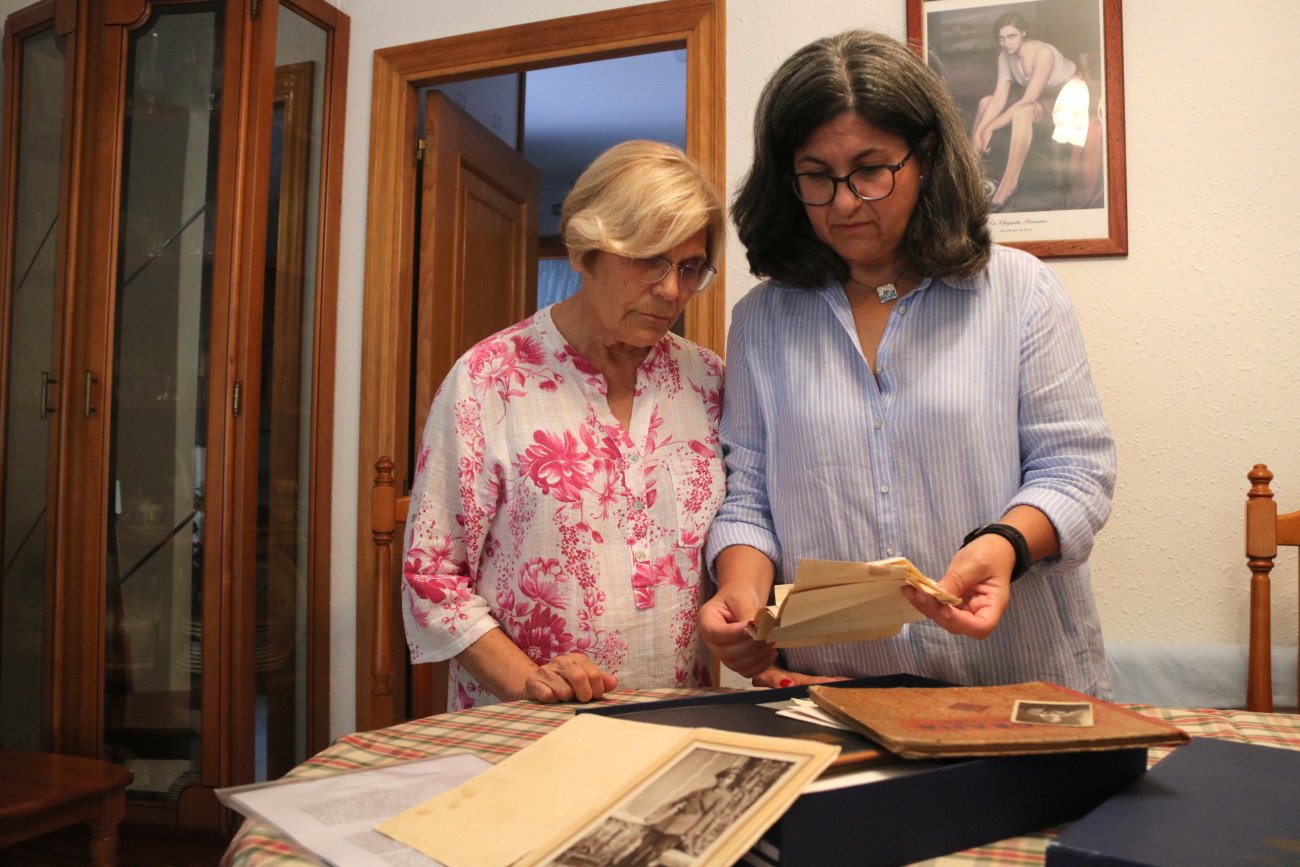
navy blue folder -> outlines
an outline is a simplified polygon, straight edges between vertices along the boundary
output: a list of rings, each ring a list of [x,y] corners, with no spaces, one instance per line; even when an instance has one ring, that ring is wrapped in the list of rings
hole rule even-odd
[[[1300,751],[1207,738],[1196,738],[1155,765],[1149,772],[1066,829],[1048,846],[1046,862],[1049,867],[1075,867],[1079,865],[1150,865],[1154,867],[1222,867],[1226,865],[1300,865]]]

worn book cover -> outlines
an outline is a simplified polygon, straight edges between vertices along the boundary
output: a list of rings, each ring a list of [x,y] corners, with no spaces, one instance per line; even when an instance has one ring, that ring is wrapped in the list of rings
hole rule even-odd
[[[886,748],[905,758],[935,758],[1090,751],[1186,742],[1189,736],[1178,727],[1046,681],[1006,685],[970,687],[874,689],[828,689],[814,685],[808,691],[815,702],[833,716],[861,731]]]
[[[779,647],[798,647],[882,639],[898,634],[904,623],[923,619],[923,615],[901,594],[901,588],[909,584],[947,604],[958,604],[960,600],[942,590],[904,557],[869,562],[834,561],[805,558],[799,564],[793,584],[778,585],[774,590],[776,603],[760,611],[748,630],[751,636]]]

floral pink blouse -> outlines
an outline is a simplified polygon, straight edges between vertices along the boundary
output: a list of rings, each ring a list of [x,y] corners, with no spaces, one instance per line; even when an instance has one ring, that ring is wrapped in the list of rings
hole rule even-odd
[[[413,663],[451,659],[495,626],[500,628],[539,665],[570,651],[584,653],[625,687],[708,685],[708,666],[695,621],[701,598],[701,546],[724,492],[724,473],[717,433],[723,390],[723,364],[714,353],[669,334],[654,347],[638,370],[630,430],[625,431],[607,407],[605,379],[558,334],[548,309],[477,344],[453,367],[432,403],[414,473],[404,561],[403,610]],[[452,659],[448,707],[453,711],[498,700]]]

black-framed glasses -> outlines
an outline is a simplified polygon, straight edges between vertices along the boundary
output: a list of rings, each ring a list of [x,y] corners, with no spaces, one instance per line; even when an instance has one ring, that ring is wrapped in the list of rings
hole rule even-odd
[[[688,260],[675,264],[663,256],[645,258],[629,258],[639,279],[648,284],[656,284],[666,279],[670,271],[677,269],[677,283],[679,290],[685,293],[695,293],[703,291],[711,284],[717,273],[717,269],[702,260]]]
[[[864,201],[876,201],[887,197],[894,191],[897,173],[906,165],[916,148],[912,146],[899,163],[861,166],[846,175],[837,177],[825,172],[811,172],[797,173],[792,176],[792,184],[797,197],[802,203],[813,206],[821,206],[831,203],[837,194],[839,184],[844,182],[857,198]]]

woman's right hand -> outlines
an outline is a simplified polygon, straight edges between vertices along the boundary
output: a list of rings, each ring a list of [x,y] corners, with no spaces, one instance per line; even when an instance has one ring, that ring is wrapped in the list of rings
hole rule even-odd
[[[526,677],[523,688],[518,698],[543,703],[555,703],[572,701],[587,702],[597,699],[617,686],[617,678],[604,672],[582,653],[570,653],[562,655],[539,667]]]
[[[746,634],[746,627],[761,607],[754,594],[743,587],[724,587],[700,608],[699,621],[702,638],[715,657],[742,676],[752,678],[767,670],[776,660],[776,648],[770,643],[757,641]]]

